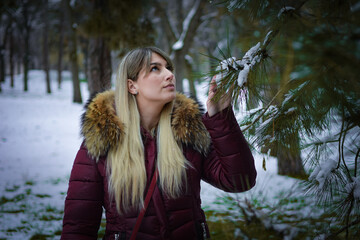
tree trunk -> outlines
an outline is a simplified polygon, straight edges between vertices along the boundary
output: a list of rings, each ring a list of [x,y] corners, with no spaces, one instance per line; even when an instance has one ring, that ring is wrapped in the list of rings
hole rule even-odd
[[[23,60],[22,54],[23,56],[23,51],[19,52],[18,51],[16,59],[17,73],[18,75],[22,73],[23,69],[22,63],[23,65],[23,61],[22,58]]]
[[[84,56],[83,59],[83,66],[84,76],[87,82],[88,82],[89,78],[89,39],[82,38],[80,42],[81,42],[81,50]]]
[[[51,92],[49,68],[49,64],[48,38],[48,0],[45,0],[44,3],[44,13],[43,17],[44,21],[43,38],[43,66],[46,78],[46,90],[49,95]]]
[[[30,55],[29,50],[29,46],[30,30],[26,30],[25,37],[24,42],[25,40],[24,49],[24,55],[23,59],[24,71],[24,79],[23,77],[24,85],[24,90],[25,92],[28,91],[28,80],[29,62]]]
[[[186,79],[188,79],[190,95],[196,99],[197,99],[197,95],[195,86],[195,82],[194,78],[192,74],[193,69],[192,68],[192,64],[187,61],[185,62],[186,66],[186,70],[188,78]]]
[[[10,85],[12,89],[14,86],[14,35],[12,31],[11,30],[9,37],[9,59],[10,77]]]
[[[296,139],[296,141],[288,141],[289,144],[291,144],[290,149],[286,147],[281,144],[278,144],[275,152],[277,156],[278,160],[278,173],[281,175],[285,175],[293,177],[302,179],[306,178],[306,174],[303,166],[302,159],[300,153],[299,138],[298,133],[294,133],[290,136],[287,137],[290,139]],[[284,68],[280,84],[280,88],[285,88],[285,87],[290,75],[294,68],[294,52],[291,39],[287,39],[288,51],[285,68]],[[275,101],[280,105],[283,101],[285,97],[283,94]],[[285,89],[284,93],[288,91]]]
[[[5,55],[4,57],[5,49],[5,45],[0,45],[0,83],[6,82],[5,81]]]
[[[77,51],[77,37],[75,31],[74,32],[70,34],[72,35],[69,42],[69,52],[70,66],[72,75],[73,89],[73,102],[78,103],[82,103],[82,99],[81,94],[79,76],[78,64]]]
[[[174,60],[173,58],[175,68],[176,84],[176,91],[181,92],[183,92],[183,79],[185,76],[185,55],[182,50],[181,48],[180,50],[178,50],[174,51]]]
[[[182,82],[184,77],[188,77],[186,73],[186,69],[185,56],[188,52],[193,42],[196,31],[199,26],[202,22],[201,17],[203,15],[203,11],[207,2],[202,0],[196,0],[192,7],[195,11],[190,10],[186,17],[181,15],[182,14],[180,11],[176,17],[181,17],[186,19],[169,19],[173,16],[171,14],[167,14],[162,5],[159,1],[155,1],[155,5],[156,9],[162,20],[163,30],[166,34],[167,40],[170,44],[171,56],[172,56],[175,68],[176,84],[176,90],[179,92],[183,92],[183,84]],[[173,29],[171,22],[176,22],[179,29],[179,33],[177,34],[177,29]],[[175,42],[182,43],[177,45],[177,49],[172,49],[172,46],[176,43]],[[182,6],[180,2],[176,2],[177,6]],[[190,18],[190,12],[194,14]]]
[[[64,14],[61,10],[60,15],[60,32],[58,50],[58,54],[57,73],[57,77],[58,89],[61,89],[62,77],[62,65],[63,51],[64,27]],[[62,4],[62,9],[64,9],[64,7]]]
[[[285,146],[278,144],[276,152],[277,152],[278,166],[278,174],[280,175],[284,175],[300,179],[306,179],[307,177],[303,165],[300,153],[299,146],[291,146],[295,149],[291,150]],[[298,135],[294,137],[298,138]]]
[[[29,67],[30,51],[29,44],[30,38],[30,34],[31,28],[28,22],[29,21],[28,17],[28,13],[26,5],[24,5],[23,15],[24,21],[24,32],[25,30],[24,37],[24,54],[23,58],[24,72],[24,79],[23,77],[24,85],[24,90],[25,92],[28,91],[28,75]]]
[[[71,8],[70,5],[69,0],[64,0],[65,2],[65,18],[66,18],[68,22],[67,22],[69,33],[69,53],[70,67],[72,75],[73,89],[73,102],[78,103],[82,103],[82,100],[80,86],[78,65],[77,50],[77,38],[76,29],[73,28],[74,24],[72,18]]]
[[[0,47],[0,83],[5,82],[6,69],[5,62],[5,53],[6,49],[7,37],[9,33],[9,30],[11,26],[11,20],[6,26],[5,28],[3,37],[0,40],[1,41],[0,44],[1,44]]]
[[[111,88],[111,76],[112,72],[110,51],[108,47],[105,39],[101,37],[91,38],[89,41],[89,70],[88,74],[89,78],[88,81],[88,85],[89,91],[91,95]]]

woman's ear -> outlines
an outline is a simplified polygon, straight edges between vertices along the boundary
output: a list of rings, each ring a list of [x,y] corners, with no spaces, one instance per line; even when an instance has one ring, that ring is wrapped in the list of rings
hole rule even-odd
[[[132,81],[134,80],[128,79],[127,81],[128,85],[128,89],[129,93],[134,94],[132,95],[137,95],[138,93],[137,85],[136,82]]]

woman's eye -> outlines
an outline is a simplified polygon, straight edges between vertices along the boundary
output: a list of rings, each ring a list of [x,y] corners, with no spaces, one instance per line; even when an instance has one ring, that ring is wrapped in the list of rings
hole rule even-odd
[[[155,66],[153,67],[152,67],[150,71],[155,71],[159,70],[159,68]]]

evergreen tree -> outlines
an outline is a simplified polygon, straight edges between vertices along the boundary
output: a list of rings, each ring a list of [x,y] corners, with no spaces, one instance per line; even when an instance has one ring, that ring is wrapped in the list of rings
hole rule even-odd
[[[359,33],[360,17],[360,2],[347,0],[277,1],[258,0],[254,1],[230,0],[225,3],[230,10],[243,15],[244,22],[249,21],[253,22],[259,34],[253,37],[253,46],[245,52],[242,58],[231,57],[230,49],[222,52],[223,59],[217,58],[219,66],[212,74],[217,74],[218,87],[217,100],[230,89],[235,105],[239,104],[239,96],[246,96],[247,100],[258,102],[260,107],[251,110],[242,123],[244,131],[250,135],[253,143],[259,147],[266,147],[276,150],[279,162],[281,155],[300,157],[300,150],[305,156],[304,161],[307,165],[311,174],[307,182],[308,193],[315,193],[321,205],[336,213],[342,225],[337,226],[339,231],[328,234],[328,239],[346,230],[346,238],[358,237],[360,220],[360,179],[359,175],[360,133],[360,53],[360,37]]]

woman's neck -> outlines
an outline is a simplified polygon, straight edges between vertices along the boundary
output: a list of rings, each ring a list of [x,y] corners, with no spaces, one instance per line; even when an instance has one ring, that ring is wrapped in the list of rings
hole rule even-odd
[[[141,126],[143,127],[150,132],[158,123],[160,118],[161,112],[163,108],[163,105],[149,104],[144,104],[138,103],[138,110],[139,110]]]

